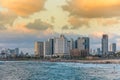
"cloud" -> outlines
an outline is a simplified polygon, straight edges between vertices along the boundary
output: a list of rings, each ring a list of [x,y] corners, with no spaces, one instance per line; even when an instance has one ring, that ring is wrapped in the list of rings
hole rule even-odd
[[[65,2],[67,2],[67,5],[62,6],[63,10],[67,11],[71,14],[70,15],[78,16],[77,17],[92,18],[105,17],[111,17],[120,16],[120,9],[119,11],[120,5],[120,1],[118,0],[91,0],[93,1],[89,0],[70,0]]]
[[[20,27],[18,31],[17,29],[15,33],[15,31],[10,32],[6,31],[8,32],[3,31],[5,32],[0,32],[1,36],[0,34],[0,49],[1,47],[6,48],[13,48],[17,47],[22,48],[34,48],[34,42],[37,41],[43,41],[47,40],[47,39],[55,36],[56,34],[56,33],[52,35],[50,34],[54,33],[49,29],[48,29],[44,31],[39,31],[41,32],[37,33],[27,32],[29,33],[25,32],[25,33],[21,31],[22,32],[18,32],[22,29]]]
[[[50,24],[46,22],[43,22],[39,19],[38,19],[36,20],[32,23],[27,24],[26,27],[29,29],[38,30],[42,31],[46,30],[50,28],[50,29],[54,27]]]
[[[62,27],[62,30],[66,30],[71,29],[66,25]]]
[[[55,17],[53,16],[51,16],[51,22],[54,23],[55,23]]]
[[[6,30],[7,28],[2,24],[0,24],[0,30]]]
[[[0,24],[4,25],[8,24],[12,25],[14,21],[17,17],[16,15],[11,12],[7,11],[1,11],[0,14]]]
[[[35,36],[37,35],[27,34],[22,33],[24,34],[15,34],[7,33],[2,34],[5,36],[0,36],[1,40],[0,38],[0,47],[5,47],[3,48],[11,47],[9,48],[22,47],[20,48],[28,47],[26,48],[30,47],[33,47],[34,45],[34,41],[39,39]],[[9,38],[9,36],[10,36],[10,37]],[[19,36],[19,37],[18,38],[18,36]],[[2,44],[4,45],[1,45]]]
[[[85,25],[88,26],[89,19],[84,19],[86,18],[82,19],[84,18],[78,18],[73,16],[71,17],[70,17],[68,21],[72,26],[71,30],[72,29],[77,29]]]
[[[27,16],[39,11],[44,9],[44,5],[46,0],[0,0],[0,2],[2,6],[2,7],[6,8],[10,10],[16,14],[20,16]]]
[[[120,20],[116,18],[99,18],[95,20],[99,23],[97,24],[100,24],[104,26],[110,26],[115,25],[120,23]]]

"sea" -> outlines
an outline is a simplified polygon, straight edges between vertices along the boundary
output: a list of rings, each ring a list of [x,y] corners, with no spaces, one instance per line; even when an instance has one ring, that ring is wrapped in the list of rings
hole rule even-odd
[[[120,65],[118,64],[85,64],[81,63],[61,62],[48,62],[32,61],[0,61],[0,80],[120,80]]]

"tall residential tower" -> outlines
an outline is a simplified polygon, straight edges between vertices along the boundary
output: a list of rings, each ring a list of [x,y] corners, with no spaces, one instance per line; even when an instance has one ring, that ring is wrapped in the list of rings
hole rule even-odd
[[[61,56],[65,55],[69,55],[69,50],[67,38],[63,35],[62,36],[61,34],[59,38],[55,38],[54,45],[54,52],[55,54],[53,55]]]
[[[44,57],[51,57],[54,53],[54,39],[49,39],[49,40],[44,42]]]
[[[42,42],[35,42],[35,57],[44,57],[44,43]]]
[[[90,42],[89,44],[89,38],[87,37],[79,37],[77,40],[77,49],[81,50],[85,50],[89,51],[89,46]]]
[[[116,51],[116,43],[112,43],[110,46],[110,52],[111,50],[114,54]]]
[[[102,37],[102,54],[104,55],[108,54],[108,35],[106,34],[105,33]]]

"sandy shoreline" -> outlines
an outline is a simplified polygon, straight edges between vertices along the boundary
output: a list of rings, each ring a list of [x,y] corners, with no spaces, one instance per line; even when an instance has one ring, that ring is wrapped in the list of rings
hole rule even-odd
[[[90,64],[88,63],[99,64],[120,64],[120,59],[107,59],[105,60],[65,60],[55,61],[57,60],[53,61],[49,61],[52,62],[69,62],[82,63],[86,63]]]
[[[58,60],[55,59],[51,60],[41,60],[37,59],[36,61],[36,59],[30,60],[31,59],[27,60],[28,59],[22,60],[23,59],[19,60],[16,59],[12,60],[0,60],[1,61],[34,61],[47,62],[69,62],[80,63],[91,64],[89,63],[96,64],[120,64],[120,59],[105,59],[101,60],[103,59],[99,60],[66,60],[62,59]]]

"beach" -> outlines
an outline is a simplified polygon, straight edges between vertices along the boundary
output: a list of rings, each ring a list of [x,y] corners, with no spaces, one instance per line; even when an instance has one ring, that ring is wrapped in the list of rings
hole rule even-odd
[[[45,62],[70,62],[79,63],[83,63],[88,64],[86,63],[100,64],[120,64],[120,59],[89,59],[91,60],[87,59],[80,60],[72,59],[71,60],[69,59],[70,60],[64,59],[31,59],[23,58],[25,59],[20,58],[22,59],[0,59],[0,61],[32,61]]]
[[[120,64],[120,59],[105,59],[101,60],[53,60],[49,62],[69,62],[82,63],[87,63],[100,64]]]

